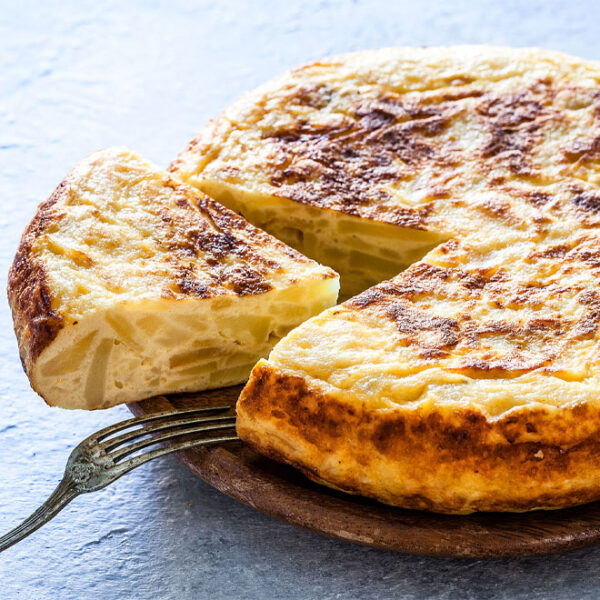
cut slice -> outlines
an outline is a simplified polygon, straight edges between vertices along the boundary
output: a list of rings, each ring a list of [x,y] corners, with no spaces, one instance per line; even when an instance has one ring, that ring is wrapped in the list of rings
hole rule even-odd
[[[529,240],[504,245],[495,240],[483,245],[450,241],[392,280],[385,282],[299,326],[276,346],[267,361],[258,362],[237,405],[237,425],[240,438],[261,453],[300,468],[310,477],[331,486],[403,507],[453,513],[562,507],[598,499],[600,494],[600,320],[600,232],[560,233],[545,241]]]
[[[158,394],[215,388],[244,382],[257,359],[267,355],[275,342],[300,323],[335,303],[339,286],[336,272],[321,266],[247,223],[244,219],[125,149],[111,149],[93,154],[74,169],[38,211],[23,236],[9,276],[9,297],[23,364],[34,389],[51,405],[73,408],[101,408]]]

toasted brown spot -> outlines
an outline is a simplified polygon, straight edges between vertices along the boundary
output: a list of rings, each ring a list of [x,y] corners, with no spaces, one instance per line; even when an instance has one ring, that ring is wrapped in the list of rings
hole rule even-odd
[[[539,191],[530,191],[525,194],[525,196],[534,206],[539,207],[544,205],[548,203],[552,198],[550,194]]]
[[[494,198],[489,198],[478,205],[478,208],[487,214],[502,221],[510,223],[514,225],[519,225],[519,220],[512,212],[510,203],[506,200],[498,197]]]
[[[533,98],[529,92],[527,91],[517,94],[512,94],[502,97],[486,97],[479,106],[477,111],[496,126],[510,129],[536,120],[540,115],[544,114],[544,109],[541,103],[538,99]]]
[[[194,274],[193,267],[189,266],[182,266],[180,268],[180,275],[177,281],[178,291],[186,295],[195,296],[205,298],[210,297],[213,293],[209,285],[198,280]]]
[[[318,86],[314,87],[300,87],[291,94],[289,99],[290,103],[295,103],[313,108],[322,108],[327,105],[331,93],[329,89],[324,86]]]
[[[440,97],[442,101],[454,101],[461,100],[469,98],[479,98],[484,94],[484,90],[474,89],[459,89],[442,93]]]
[[[540,129],[542,121],[551,113],[543,105],[552,94],[548,82],[542,82],[520,93],[497,96],[486,94],[477,108],[478,113],[488,128],[488,135],[481,152],[482,156],[487,159],[492,158],[499,160],[506,164],[514,174],[532,174],[531,155],[534,146],[540,139]]]
[[[600,212],[600,195],[589,191],[584,192],[582,191],[575,194],[571,199],[571,201],[582,214],[589,213],[596,214]]]
[[[531,173],[531,166],[529,161],[529,157],[532,147],[538,139],[537,133],[539,128],[537,124],[532,124],[524,128],[514,130],[502,127],[493,124],[490,125],[488,138],[482,150],[482,155],[486,158],[497,158],[505,162],[512,172],[519,174],[527,174]]]
[[[563,149],[563,153],[567,160],[574,162],[580,160],[589,161],[596,160],[600,160],[600,135],[599,135],[592,138],[577,140]]]
[[[564,244],[555,244],[541,250],[532,252],[528,257],[528,259],[533,261],[541,259],[563,259],[566,255],[571,249],[570,245]]]
[[[265,293],[274,287],[266,280],[265,276],[256,269],[241,265],[232,265],[224,271],[226,279],[234,292],[241,296]]]
[[[427,346],[437,350],[443,350],[455,346],[459,340],[459,322],[455,319],[435,316],[424,311],[420,311],[411,307],[405,306],[398,303],[393,303],[386,306],[386,311],[388,318],[394,322],[399,332],[410,336],[421,335],[425,332],[432,332],[434,336],[427,336]]]

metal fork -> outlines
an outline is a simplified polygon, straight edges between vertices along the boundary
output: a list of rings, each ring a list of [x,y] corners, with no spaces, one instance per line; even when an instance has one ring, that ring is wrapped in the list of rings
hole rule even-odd
[[[73,450],[68,459],[62,480],[46,502],[20,525],[0,538],[0,553],[32,533],[55,516],[78,495],[102,489],[133,469],[154,459],[178,451],[195,447],[238,440],[235,434],[235,415],[215,416],[230,410],[232,406],[221,406],[162,412],[126,420],[98,431],[85,439]],[[126,459],[131,455],[150,446],[168,442],[173,442]],[[231,435],[215,437],[213,432],[224,430]]]

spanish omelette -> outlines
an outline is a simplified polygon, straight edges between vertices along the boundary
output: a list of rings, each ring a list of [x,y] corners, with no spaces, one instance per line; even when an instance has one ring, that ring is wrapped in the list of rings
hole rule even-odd
[[[563,507],[600,498],[599,436],[600,214],[600,65],[546,50],[482,47],[388,49],[331,57],[288,73],[246,95],[205,128],[171,166],[170,170],[307,254],[340,271],[343,296],[349,296],[376,282],[376,286],[304,323],[280,342],[267,359],[258,362],[238,403],[238,434],[260,453],[294,465],[319,482],[394,505],[450,513]]]

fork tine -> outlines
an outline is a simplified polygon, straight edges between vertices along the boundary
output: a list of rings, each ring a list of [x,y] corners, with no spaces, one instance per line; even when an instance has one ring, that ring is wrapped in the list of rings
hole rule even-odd
[[[179,417],[196,413],[223,412],[232,409],[232,406],[223,405],[215,407],[207,407],[165,411],[139,417],[134,417],[100,430],[87,438],[86,441],[91,440],[100,441],[113,434],[136,425],[143,425],[150,422],[165,418],[174,417]]]
[[[227,436],[218,438],[204,439],[200,439],[183,441],[159,448],[117,464],[115,468],[119,470],[118,478],[133,469],[154,459],[176,452],[200,446],[222,443],[233,441],[239,441],[239,437],[235,436]]]
[[[100,447],[103,451],[108,453],[122,445],[145,435],[150,435],[166,429],[175,430],[178,428],[187,427],[204,423],[208,424],[228,421],[229,422],[235,422],[235,416],[229,416],[207,417],[188,417],[184,419],[174,420],[163,420],[151,422],[146,426],[129,431],[100,443]]]
[[[228,422],[222,423],[206,423],[199,425],[193,422],[190,427],[173,430],[169,430],[157,435],[152,436],[129,445],[108,455],[115,463],[127,456],[143,448],[162,442],[164,442],[184,436],[189,435],[225,429],[232,429],[235,425],[235,419],[231,418]]]

